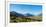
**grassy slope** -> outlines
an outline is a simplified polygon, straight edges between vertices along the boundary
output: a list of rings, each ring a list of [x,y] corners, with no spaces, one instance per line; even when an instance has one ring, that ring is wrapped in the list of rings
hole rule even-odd
[[[22,19],[22,17],[18,17],[12,16],[11,18],[10,16],[10,21],[13,22],[27,22],[38,21],[42,21],[42,17],[40,16],[35,16],[31,18],[27,18],[23,17]]]

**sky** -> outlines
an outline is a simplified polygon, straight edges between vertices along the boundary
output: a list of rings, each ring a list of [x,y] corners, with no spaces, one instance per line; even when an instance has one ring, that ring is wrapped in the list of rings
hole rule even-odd
[[[22,4],[10,4],[10,11],[14,11],[22,14],[31,13],[29,14],[37,15],[41,13],[42,11],[42,5],[34,5]]]

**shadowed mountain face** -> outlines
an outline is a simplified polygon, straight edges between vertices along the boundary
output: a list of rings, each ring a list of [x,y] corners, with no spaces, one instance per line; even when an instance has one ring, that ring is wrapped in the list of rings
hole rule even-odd
[[[24,16],[24,15],[13,11],[11,13],[10,11],[10,16]]]
[[[10,11],[10,16],[35,16],[33,15],[28,13],[26,14],[22,14],[12,11],[11,13]]]

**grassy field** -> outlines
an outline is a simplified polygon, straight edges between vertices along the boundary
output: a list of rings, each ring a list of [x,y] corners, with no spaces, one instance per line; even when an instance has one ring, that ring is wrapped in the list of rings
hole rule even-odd
[[[42,21],[42,17],[40,16],[28,17],[30,18],[26,17],[17,17],[13,16],[11,17],[10,18],[10,22],[13,23],[24,22],[33,22],[38,21],[38,22]]]

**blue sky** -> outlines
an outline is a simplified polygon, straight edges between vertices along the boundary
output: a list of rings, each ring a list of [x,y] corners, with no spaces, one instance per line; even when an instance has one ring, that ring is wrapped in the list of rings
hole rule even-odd
[[[14,11],[19,13],[24,14],[28,13],[36,15],[40,14],[42,11],[42,5],[33,5],[21,4],[10,4],[10,11]]]

